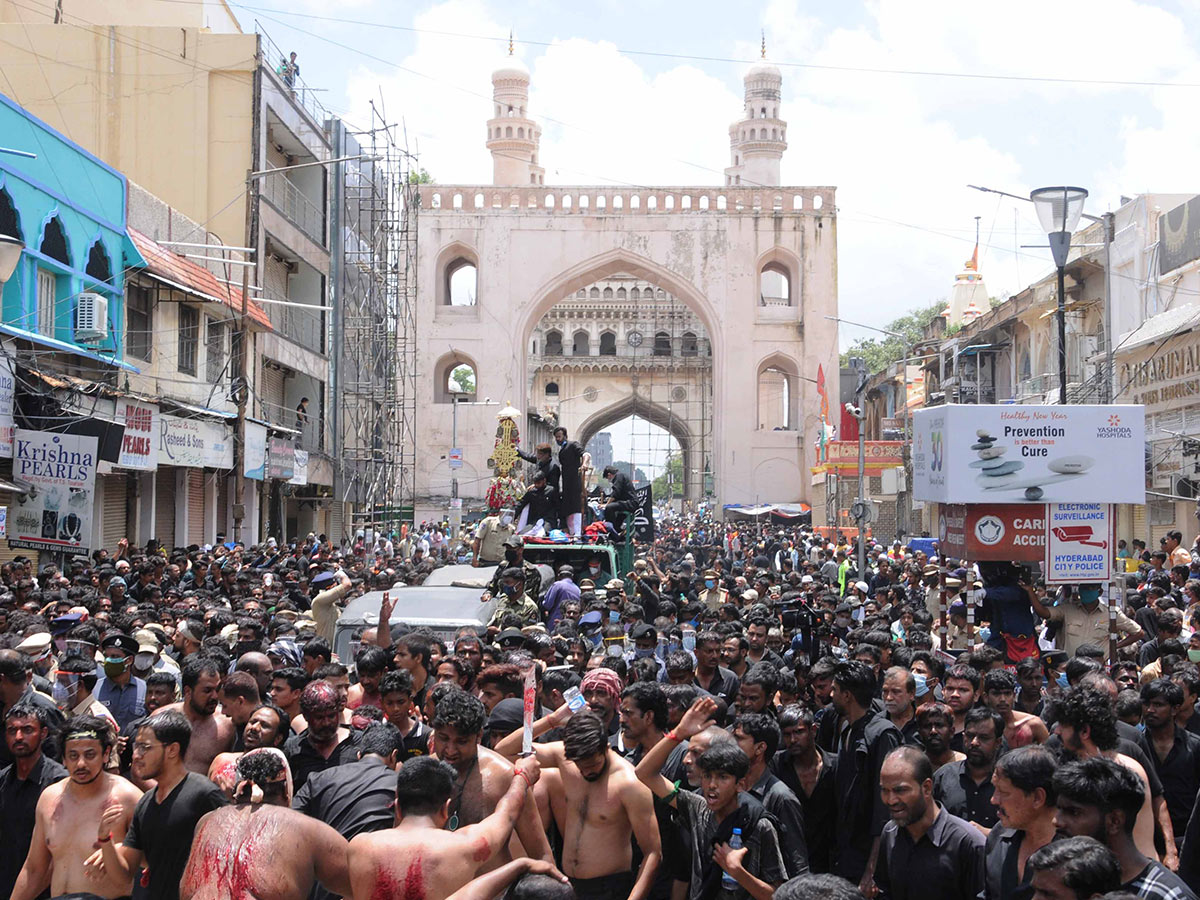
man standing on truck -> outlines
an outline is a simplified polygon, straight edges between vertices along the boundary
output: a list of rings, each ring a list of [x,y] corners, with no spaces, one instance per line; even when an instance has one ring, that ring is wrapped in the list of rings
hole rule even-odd
[[[567,430],[560,425],[553,431],[553,436],[558,445],[558,465],[561,471],[561,528],[573,537],[580,537],[582,529],[582,511],[584,488],[581,467],[585,450],[579,442],[568,440]]]

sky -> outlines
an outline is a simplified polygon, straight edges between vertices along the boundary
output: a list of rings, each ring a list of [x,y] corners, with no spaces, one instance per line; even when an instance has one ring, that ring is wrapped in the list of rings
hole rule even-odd
[[[403,136],[436,181],[486,184],[492,176],[483,127],[490,114],[490,73],[506,58],[511,27],[515,54],[532,72],[529,112],[543,127],[540,156],[548,184],[718,185],[729,162],[728,124],[741,117],[744,72],[758,57],[764,31],[768,58],[784,74],[781,115],[788,123],[789,146],[782,163],[783,184],[837,186],[839,314],[844,320],[882,326],[906,312],[946,297],[954,277],[972,252],[979,217],[981,270],[992,296],[1013,294],[1051,269],[1045,243],[1031,205],[968,189],[970,183],[1024,195],[1034,187],[1067,183],[1089,189],[1088,212],[1098,215],[1141,191],[1192,192],[1200,187],[1194,168],[1200,140],[1200,0],[1148,3],[1125,0],[987,0],[973,4],[936,0],[686,2],[607,0],[586,4],[546,2],[341,0],[334,18],[326,0],[253,0],[252,4],[229,3],[248,30],[257,21],[279,46],[297,50],[304,80],[322,90],[321,101],[355,125],[370,122],[372,102],[401,127]],[[841,347],[871,332],[861,327],[842,325]]]

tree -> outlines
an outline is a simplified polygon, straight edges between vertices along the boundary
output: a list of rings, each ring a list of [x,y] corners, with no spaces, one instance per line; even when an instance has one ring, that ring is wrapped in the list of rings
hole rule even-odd
[[[454,389],[462,393],[474,393],[476,388],[476,380],[474,371],[469,365],[463,364],[453,369],[450,375],[450,380]]]
[[[435,181],[428,171],[422,168],[409,171],[408,184],[435,184]]]
[[[653,481],[652,486],[654,499],[666,499],[683,496],[684,482],[683,460],[681,455],[672,453],[668,456],[666,470]]]
[[[841,367],[846,367],[850,357],[863,357],[867,373],[879,372],[892,363],[903,360],[908,349],[923,337],[925,328],[936,318],[941,315],[946,306],[944,299],[893,320],[885,327],[889,331],[897,332],[903,337],[865,338],[856,341],[840,358]]]

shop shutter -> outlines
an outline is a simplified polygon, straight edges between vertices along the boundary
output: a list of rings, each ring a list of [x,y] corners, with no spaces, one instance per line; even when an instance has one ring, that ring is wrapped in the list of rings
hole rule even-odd
[[[1133,522],[1132,537],[1134,537],[1148,541],[1149,537],[1147,526],[1147,513],[1145,505],[1139,504],[1133,506]]]
[[[344,526],[346,506],[344,503],[340,502],[335,499],[331,505],[329,512],[329,530],[325,532],[334,546],[338,546],[344,536]]]
[[[264,365],[258,391],[262,406],[261,414],[262,418],[273,423],[290,427],[294,424],[294,420],[290,422],[284,400],[285,394],[285,383],[283,371],[277,367]]]
[[[204,470],[192,468],[187,470],[187,493],[188,497],[187,534],[186,545],[196,544],[202,546],[206,543],[210,543],[213,538],[205,536],[205,484],[206,476]]]
[[[176,468],[160,466],[156,473],[155,500],[155,537],[162,546],[171,550],[175,548],[175,521],[176,517],[175,488]]]
[[[218,481],[217,494],[216,531],[228,533],[231,529],[232,509],[232,497],[231,478],[225,471],[215,474]]]
[[[101,475],[102,487],[101,525],[100,532],[101,547],[108,550],[110,554],[115,552],[118,542],[123,538],[128,537],[127,526],[127,501],[126,497],[127,479],[125,475]]]

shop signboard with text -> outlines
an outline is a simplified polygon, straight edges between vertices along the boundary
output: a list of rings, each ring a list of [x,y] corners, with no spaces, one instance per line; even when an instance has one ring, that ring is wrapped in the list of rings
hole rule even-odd
[[[1043,506],[1028,504],[989,504],[983,505],[946,504],[938,507],[938,532],[939,550],[950,557],[979,561],[1042,562],[1045,552],[1046,525]]]
[[[85,555],[91,551],[92,526],[98,444],[97,437],[15,429],[14,435],[13,477],[18,483],[32,487],[27,494],[16,494],[8,529],[10,547]]]
[[[1141,405],[1032,406],[1030,405],[948,405],[915,411],[913,419],[913,491],[915,499],[945,503],[1030,504],[1085,502],[1144,504],[1145,500],[1144,467],[1144,411]]]
[[[231,431],[226,424],[195,418],[184,418],[164,414],[160,416],[158,458],[158,465],[182,467],[224,469],[229,470],[233,468],[233,444]]]
[[[117,421],[125,426],[117,465],[124,468],[153,472],[158,466],[158,436],[161,428],[159,406],[152,404],[143,403],[120,397],[116,402]]]

